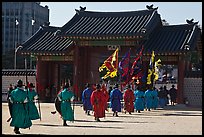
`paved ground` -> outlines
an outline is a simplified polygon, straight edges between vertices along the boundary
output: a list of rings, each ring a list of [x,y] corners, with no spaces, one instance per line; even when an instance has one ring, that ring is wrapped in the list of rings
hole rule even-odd
[[[75,106],[75,122],[67,122],[68,126],[66,127],[62,126],[62,121],[58,113],[54,114],[49,113],[56,110],[53,103],[41,103],[41,108],[42,120],[37,120],[33,121],[33,126],[29,129],[20,129],[22,134],[31,135],[35,134],[36,135],[202,135],[202,109],[198,108],[186,107],[185,105],[179,104],[175,106],[167,106],[163,109],[154,110],[150,111],[144,111],[141,113],[137,113],[135,112],[131,115],[123,113],[119,113],[119,117],[112,117],[112,111],[106,112],[106,117],[101,119],[101,122],[95,122],[94,119],[93,114],[90,116],[85,115],[81,105]],[[6,103],[2,103],[2,134],[13,135],[13,127],[8,126],[10,123],[6,121],[9,117],[8,107]]]

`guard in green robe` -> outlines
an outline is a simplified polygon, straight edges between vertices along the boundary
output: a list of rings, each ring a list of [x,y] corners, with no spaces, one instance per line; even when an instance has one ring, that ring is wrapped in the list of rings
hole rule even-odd
[[[74,114],[73,110],[71,106],[71,102],[74,100],[74,96],[73,92],[69,89],[69,85],[67,82],[64,87],[64,90],[60,92],[57,96],[59,100],[60,102],[61,100],[61,114],[63,121],[63,126],[67,126],[66,120],[67,122],[67,120],[70,121],[74,121]]]
[[[27,93],[25,91],[23,87],[23,83],[22,80],[18,80],[17,84],[17,88],[11,92],[11,94],[9,98],[12,104],[12,122],[11,120],[10,126],[14,127],[14,131],[16,134],[20,134],[19,128],[30,128],[32,125],[32,123],[29,117],[29,112],[27,106],[28,101],[27,97]]]
[[[38,95],[34,88],[36,87],[32,84],[34,83],[31,83],[29,84],[30,88],[28,88],[28,100],[29,100],[28,104],[29,116],[31,120],[35,120],[40,118],[37,108],[35,104],[35,102],[38,98]]]

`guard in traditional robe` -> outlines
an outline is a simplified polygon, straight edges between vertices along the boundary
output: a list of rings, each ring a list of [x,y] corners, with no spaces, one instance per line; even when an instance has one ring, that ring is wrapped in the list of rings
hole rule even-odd
[[[91,102],[94,112],[94,116],[96,121],[100,121],[99,117],[100,118],[101,118],[105,117],[105,106],[104,108],[106,101],[106,97],[104,93],[105,92],[102,92],[100,84],[97,84],[96,86],[96,90],[93,91],[91,97]]]
[[[63,120],[63,126],[67,126],[66,120],[67,122],[67,120],[70,121],[74,121],[74,114],[73,110],[71,106],[71,102],[73,102],[74,98],[74,93],[69,89],[69,85],[67,82],[64,87],[63,91],[60,92],[57,96],[59,100],[61,103],[60,107],[61,109],[61,116]]]
[[[131,87],[132,86],[128,85],[126,90],[125,91],[123,96],[124,102],[124,109],[126,114],[126,111],[129,112],[130,115],[132,111],[133,113],[134,111],[134,101],[135,99],[133,91],[132,92]]]
[[[152,91],[152,109],[154,109],[154,110],[158,108],[158,100],[159,102],[158,96],[158,92],[156,88],[154,87]]]
[[[87,83],[86,85],[86,89],[82,92],[82,96],[83,108],[86,114],[89,115],[90,115],[90,111],[92,110],[91,99],[90,100],[92,92],[90,85],[90,84]]]
[[[107,112],[108,110],[108,104],[109,98],[109,94],[105,85],[106,84],[102,84],[102,88],[101,89],[104,94],[105,94],[106,102],[104,105],[104,108]]]
[[[35,120],[40,119],[40,117],[36,106],[35,103],[39,98],[37,92],[35,91],[35,87],[32,82],[31,84],[30,82],[29,87],[31,87],[27,89],[28,91],[28,102],[29,116],[31,120]]]
[[[32,124],[31,120],[29,116],[29,111],[27,106],[28,101],[27,94],[23,87],[23,82],[22,80],[18,80],[17,83],[17,88],[11,92],[9,99],[12,104],[12,120],[10,124],[10,126],[14,127],[14,131],[16,134],[20,134],[19,128],[23,128],[24,129],[29,128],[33,125]]]
[[[147,108],[149,112],[150,111],[152,107],[152,90],[153,90],[150,85],[149,85],[147,90],[146,90],[144,94],[145,100],[145,104],[146,110]]]
[[[141,113],[142,110],[143,112],[144,108],[144,103],[145,105],[144,100],[144,91],[142,91],[142,89],[139,85],[134,92],[135,99],[134,106],[136,110],[136,112]]]
[[[121,101],[123,98],[122,93],[118,88],[118,84],[115,84],[114,88],[111,92],[110,95],[110,99],[111,107],[113,112],[113,116],[119,117],[118,116],[118,112],[121,112],[121,108],[122,104],[121,106]]]

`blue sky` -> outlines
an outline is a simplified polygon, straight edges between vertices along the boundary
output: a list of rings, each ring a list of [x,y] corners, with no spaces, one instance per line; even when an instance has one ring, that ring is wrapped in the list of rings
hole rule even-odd
[[[91,11],[110,12],[131,11],[143,10],[146,9],[146,5],[151,5],[152,3],[155,7],[159,7],[157,12],[161,15],[161,19],[165,19],[170,25],[186,24],[186,19],[190,19],[189,20],[193,18],[195,22],[199,21],[198,25],[202,26],[202,2],[41,2],[42,7],[43,6],[47,5],[50,10],[50,19],[49,17],[50,25],[53,26],[60,27],[67,23],[75,14],[76,13],[75,9],[79,9],[80,6],[85,7],[86,7],[86,11]]]

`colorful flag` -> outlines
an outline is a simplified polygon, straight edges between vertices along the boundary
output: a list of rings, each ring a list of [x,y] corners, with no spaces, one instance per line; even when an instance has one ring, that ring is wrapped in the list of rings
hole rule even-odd
[[[153,61],[155,60],[155,56],[154,51],[152,51],[152,55],[150,61],[148,72],[147,80],[147,84],[152,84],[150,83],[154,82],[159,79],[159,67],[161,66],[160,62],[161,64],[161,59],[156,60],[158,61]]]
[[[161,64],[161,59],[159,59],[155,62],[154,69],[154,81],[158,80],[159,78],[159,67],[161,66],[160,62]]]
[[[121,80],[126,81],[128,81],[129,77],[130,65],[130,50],[132,49],[129,49],[128,53],[127,51],[125,55],[119,63],[119,68],[118,68],[121,75]]]
[[[152,78],[154,71],[154,61],[155,55],[153,50],[152,53],[152,57],[151,55],[149,66],[147,80],[147,84],[151,84],[152,82]]]
[[[142,59],[143,45],[142,48],[139,53],[139,55],[135,58],[130,71],[130,75],[132,79],[138,79],[138,77],[142,77]]]
[[[105,79],[109,77],[113,78],[113,77],[117,76],[118,64],[118,49],[119,51],[118,47],[113,54],[107,59],[105,60],[101,67],[99,67],[99,72],[103,71],[104,68],[106,68],[107,72],[105,75],[105,76],[102,77],[102,79]]]

